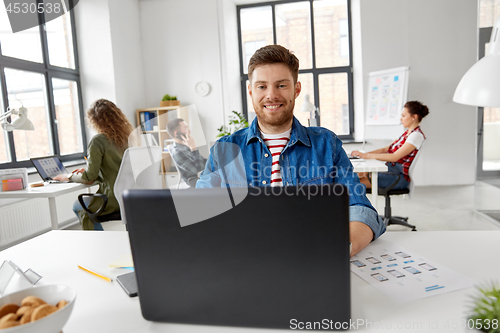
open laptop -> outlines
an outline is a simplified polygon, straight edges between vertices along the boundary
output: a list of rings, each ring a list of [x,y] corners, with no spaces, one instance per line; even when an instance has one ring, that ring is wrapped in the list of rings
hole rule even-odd
[[[50,156],[52,157],[32,158],[31,161],[38,173],[44,182],[59,183],[60,181],[53,180],[52,177],[62,174],[67,174],[69,173],[63,165],[59,158],[56,156]]]
[[[233,199],[229,198],[227,189],[156,190],[131,190],[124,193],[125,210],[143,317],[149,321],[248,327],[288,328],[299,322],[322,322],[325,318],[334,322],[350,322],[349,224],[349,200],[346,187],[326,185],[312,187],[258,188],[238,188],[229,190]],[[204,202],[230,209],[207,220],[181,227],[175,208],[193,202],[192,211],[199,211]],[[234,207],[234,198],[245,198]]]

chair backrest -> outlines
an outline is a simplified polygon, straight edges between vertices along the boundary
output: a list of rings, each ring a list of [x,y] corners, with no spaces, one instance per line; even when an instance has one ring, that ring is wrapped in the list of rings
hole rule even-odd
[[[175,160],[174,159],[175,146],[173,145],[169,145],[168,144],[167,149],[170,155],[172,163],[173,163],[177,171],[179,179],[176,186],[177,186],[177,189],[186,189],[190,187],[184,180],[182,177],[181,171],[180,170]]]
[[[422,150],[424,146],[426,140],[424,140],[419,149],[411,165],[410,164],[409,173],[410,179],[412,179],[412,181],[410,181],[409,188],[410,191],[408,195],[410,199],[411,199],[414,189],[414,185],[413,176],[417,160],[418,160],[422,153]]]
[[[162,150],[160,146],[142,146],[129,148],[125,150],[119,171],[114,186],[114,193],[120,207],[120,211],[124,213],[124,207],[122,194],[125,190],[132,189],[163,189],[161,176],[164,176],[160,173],[162,160]],[[125,214],[122,214],[122,221],[126,224]]]

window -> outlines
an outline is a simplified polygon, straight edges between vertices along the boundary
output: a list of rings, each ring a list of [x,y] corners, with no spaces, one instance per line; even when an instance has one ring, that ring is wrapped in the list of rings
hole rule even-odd
[[[28,110],[28,118],[34,125],[34,131],[15,130],[10,133],[0,129],[0,168],[31,167],[30,158],[52,155],[59,155],[64,162],[83,157],[86,152],[86,143],[81,95],[73,11],[68,12],[39,26],[16,33],[12,33],[5,7],[0,6],[0,114],[4,113],[7,107],[17,109],[22,106]],[[42,13],[38,17],[39,22],[43,22],[45,18]]]
[[[251,57],[255,52],[257,50],[262,47],[266,45],[266,41],[264,40],[259,40],[257,41],[253,41],[245,42],[245,67],[248,68],[249,61]]]
[[[339,37],[340,57],[343,58],[348,58],[349,56],[349,46],[348,27],[347,20],[345,19],[341,19],[343,20],[339,20]]]
[[[352,68],[350,14],[350,0],[290,0],[238,6],[237,10],[239,30],[241,75],[243,103],[244,112],[248,119],[253,119],[255,115],[247,89],[248,83],[248,63],[250,58],[257,49],[266,45],[279,44],[291,50],[300,59],[299,80],[302,84],[302,92],[296,100],[294,114],[303,125],[308,126],[309,113],[299,112],[306,94],[310,95],[310,101],[320,108],[320,125],[333,131],[343,139],[353,139],[354,121],[352,87]]]
[[[500,137],[500,107],[478,107],[478,113],[480,126],[478,129],[478,158],[477,173],[479,178],[500,177],[500,152],[498,148],[498,144]],[[500,15],[500,0],[479,0],[479,48],[478,53],[480,59],[488,53],[490,39],[495,21]]]

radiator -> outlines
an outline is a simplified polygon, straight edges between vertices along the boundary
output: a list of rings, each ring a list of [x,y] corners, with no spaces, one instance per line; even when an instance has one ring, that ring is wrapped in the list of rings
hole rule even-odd
[[[40,198],[36,199],[25,200],[16,203],[3,206],[0,209],[0,250],[10,245],[32,237],[36,235],[51,229],[51,224],[48,204],[46,199]]]

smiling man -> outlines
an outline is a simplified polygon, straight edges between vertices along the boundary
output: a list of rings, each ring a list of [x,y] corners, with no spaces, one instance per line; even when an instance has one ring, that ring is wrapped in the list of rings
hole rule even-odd
[[[287,49],[279,45],[268,45],[256,51],[250,60],[248,70],[250,84],[248,88],[257,117],[248,128],[236,132],[230,136],[221,138],[211,150],[210,157],[196,186],[202,188],[228,186],[300,186],[304,185],[341,184],[345,185],[349,191],[350,209],[350,238],[352,245],[351,255],[356,254],[373,240],[385,232],[385,225],[366,197],[365,186],[360,184],[358,176],[353,172],[353,168],[336,134],[322,127],[303,127],[293,114],[295,100],[301,92],[301,84],[298,80],[299,60]],[[243,161],[237,164],[237,154],[241,154]],[[232,148],[218,148],[225,145]]]

